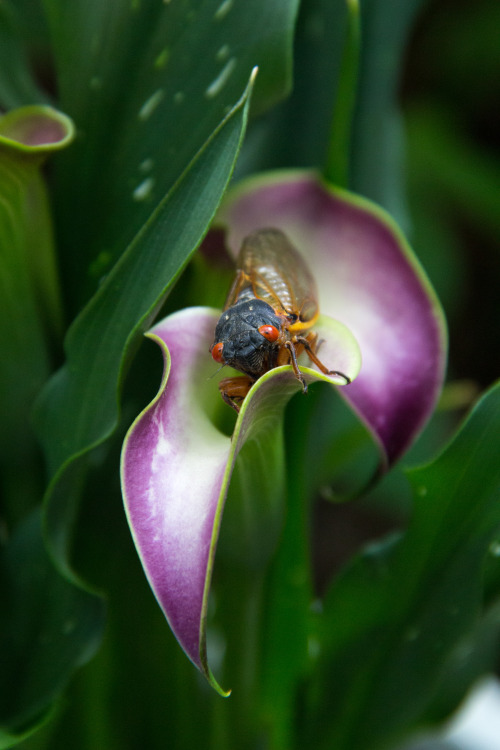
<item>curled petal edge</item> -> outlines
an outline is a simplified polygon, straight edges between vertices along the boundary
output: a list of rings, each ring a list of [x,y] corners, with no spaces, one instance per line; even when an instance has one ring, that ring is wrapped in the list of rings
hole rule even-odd
[[[30,159],[42,159],[52,152],[65,148],[74,139],[75,129],[72,120],[65,114],[47,105],[29,105],[12,110],[0,117],[0,149],[16,153],[18,157],[24,157]]]

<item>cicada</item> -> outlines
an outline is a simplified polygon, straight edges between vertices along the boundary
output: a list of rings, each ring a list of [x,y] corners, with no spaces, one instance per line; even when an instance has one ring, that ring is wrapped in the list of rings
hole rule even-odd
[[[310,359],[324,374],[341,376],[348,384],[351,380],[343,373],[327,368],[317,356],[318,336],[312,329],[319,316],[318,294],[315,281],[303,258],[282,231],[272,228],[255,231],[244,240],[237,261],[236,275],[225,304],[224,310],[216,326],[214,342],[209,351],[216,362],[230,366],[241,372],[242,376],[229,377],[220,381],[219,388],[223,399],[238,412],[241,403],[256,380],[271,369],[283,365],[290,364],[305,393],[308,387],[298,364],[298,358],[304,350]]]

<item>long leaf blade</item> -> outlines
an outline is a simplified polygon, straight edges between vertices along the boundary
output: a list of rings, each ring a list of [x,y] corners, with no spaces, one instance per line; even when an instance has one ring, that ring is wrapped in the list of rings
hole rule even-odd
[[[386,747],[417,727],[430,715],[435,700],[447,703],[442,691],[447,671],[461,644],[473,643],[481,623],[483,588],[483,568],[500,525],[500,466],[498,460],[500,445],[500,385],[496,385],[480,402],[453,442],[432,465],[408,472],[415,499],[414,518],[407,532],[398,542],[374,546],[356,560],[332,589],[325,603],[326,616],[321,627],[322,661],[311,697],[312,723],[308,725],[308,737],[318,738],[317,747],[334,747],[345,750]],[[326,737],[321,729],[327,716],[330,728]],[[462,696],[467,683],[462,683],[462,693],[453,695],[455,702]],[[470,669],[469,680],[477,675],[476,670]]]

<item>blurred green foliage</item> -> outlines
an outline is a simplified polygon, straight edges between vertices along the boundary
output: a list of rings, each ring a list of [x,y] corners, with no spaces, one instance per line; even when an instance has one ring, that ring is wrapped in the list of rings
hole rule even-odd
[[[1,747],[8,747],[35,728],[39,731],[19,745],[27,750],[229,747],[370,749],[395,747],[421,725],[439,725],[457,706],[480,673],[494,669],[498,659],[500,572],[498,550],[500,482],[496,461],[500,431],[498,388],[485,398],[452,445],[431,466],[406,473],[398,466],[368,493],[347,505],[330,502],[359,490],[360,477],[348,454],[333,468],[328,456],[338,456],[339,434],[318,456],[299,438],[321,413],[321,393],[311,395],[314,416],[301,415],[303,404],[292,404],[287,416],[289,509],[283,541],[262,582],[243,571],[221,571],[212,626],[214,641],[227,639],[232,659],[225,667],[229,680],[242,664],[249,669],[248,692],[224,702],[204,685],[171,636],[142,573],[122,512],[117,468],[120,441],[133,416],[150,400],[160,379],[160,360],[147,344],[135,360],[140,332],[155,313],[193,303],[221,304],[221,275],[198,256],[178,280],[209,224],[231,174],[246,123],[251,68],[260,65],[247,136],[235,172],[240,175],[275,166],[324,166],[328,148],[347,20],[342,0],[303,0],[299,11],[295,2],[221,2],[129,0],[108,3],[17,0],[0,5],[0,104],[4,109],[49,100],[76,120],[77,145],[54,159],[45,173],[51,201],[67,325],[77,319],[80,391],[60,412],[55,431],[50,391],[45,392],[46,469],[30,426],[30,451],[17,488],[10,476],[2,481],[6,508],[16,507],[17,491],[28,487],[32,497],[1,517],[2,651]],[[437,0],[394,3],[389,0],[361,0],[360,77],[348,150],[349,186],[387,207],[405,228],[443,303],[450,329],[449,381],[438,412],[404,462],[407,467],[437,458],[479,393],[499,378],[500,329],[497,299],[500,274],[500,46],[500,6],[496,0]],[[95,395],[87,402],[85,368],[101,340],[100,316],[91,317],[104,298],[104,318],[132,314],[115,353],[106,413]],[[144,265],[148,295],[140,306],[140,283],[128,299],[124,265],[142,243],[160,263],[162,279]],[[338,423],[358,440],[363,471],[373,460],[369,442],[353,416],[341,414]],[[107,595],[107,625],[98,654],[68,682],[75,669],[94,652],[103,633],[100,601],[80,588],[81,579]],[[62,340],[51,338],[39,367],[44,379],[65,360]],[[43,545],[38,507],[50,476],[55,474],[44,527],[52,559]],[[103,345],[97,375],[109,374],[109,347]],[[16,369],[25,386],[34,371],[25,360]],[[293,92],[279,105],[291,87],[292,32],[295,36]],[[70,471],[56,472],[77,454],[85,456]],[[68,372],[61,369],[49,387],[54,393]],[[87,429],[91,415],[104,419],[95,432]],[[92,318],[95,339],[86,339],[84,324]],[[309,462],[314,462],[321,481],[310,481]],[[235,734],[242,725],[248,727],[248,743]],[[249,642],[255,665],[244,658]]]

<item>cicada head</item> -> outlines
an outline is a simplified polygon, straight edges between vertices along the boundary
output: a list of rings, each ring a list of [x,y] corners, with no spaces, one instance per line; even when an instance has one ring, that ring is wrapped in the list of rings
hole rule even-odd
[[[275,313],[272,307],[264,301],[254,298],[238,302],[224,311],[216,326],[214,342],[210,350],[214,360],[222,364],[226,364],[255,379],[274,367],[283,336],[283,319]]]

